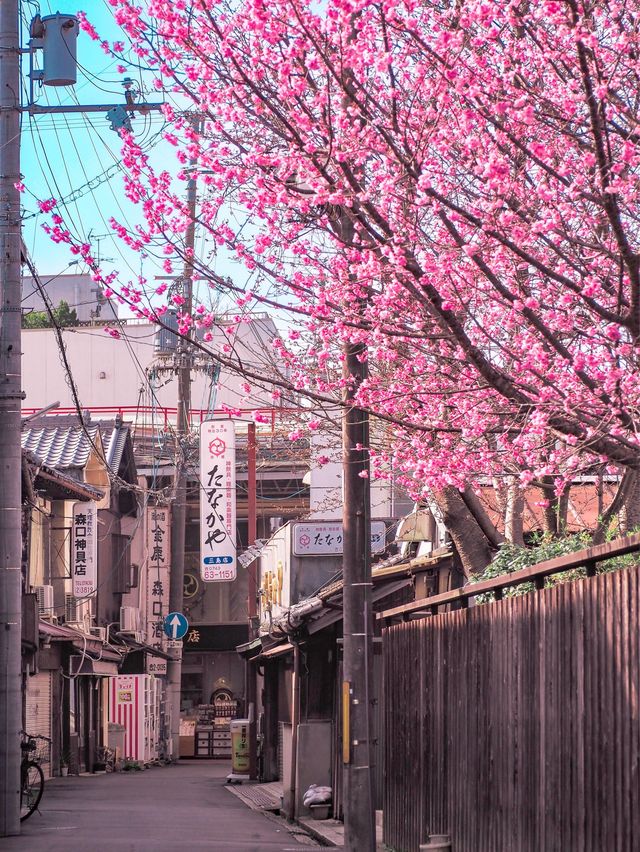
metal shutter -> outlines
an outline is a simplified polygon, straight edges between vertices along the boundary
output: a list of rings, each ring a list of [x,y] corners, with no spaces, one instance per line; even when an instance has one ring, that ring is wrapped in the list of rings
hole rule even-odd
[[[29,677],[27,681],[26,700],[26,731],[30,734],[51,737],[51,671],[42,671],[37,674]],[[51,766],[48,761],[41,765],[46,779],[51,775]]]

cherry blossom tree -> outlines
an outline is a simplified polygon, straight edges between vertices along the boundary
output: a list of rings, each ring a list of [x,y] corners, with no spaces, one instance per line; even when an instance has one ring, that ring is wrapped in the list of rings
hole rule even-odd
[[[320,4],[303,0],[151,0],[144,6],[129,0],[109,0],[140,64],[155,70],[157,90],[167,93],[165,142],[175,150],[181,173],[155,169],[132,135],[123,133],[127,195],[143,209],[146,224],[133,233],[114,220],[114,229],[133,248],[164,250],[169,273],[183,254],[188,212],[181,187],[193,175],[200,186],[198,225],[230,260],[247,270],[245,278],[215,275],[206,258],[192,258],[200,274],[237,301],[238,315],[256,305],[286,314],[288,332],[277,345],[278,360],[288,368],[283,387],[305,394],[317,404],[334,404],[348,381],[339,373],[344,343],[359,347],[369,363],[369,379],[353,387],[357,403],[384,424],[386,447],[372,459],[376,473],[391,459],[417,495],[430,488],[454,514],[471,516],[480,535],[466,544],[483,558],[499,541],[474,503],[470,487],[478,477],[504,477],[512,489],[539,482],[549,501],[557,500],[574,475],[598,465],[624,472],[625,493],[635,492],[640,460],[637,427],[639,402],[640,258],[638,253],[640,5],[636,0],[450,0],[328,0]],[[118,286],[120,295],[146,317],[159,315],[144,282]],[[201,305],[194,316],[180,316],[181,331],[211,327],[216,317]],[[60,216],[51,226],[54,238],[72,240]],[[77,248],[91,261],[90,246]]]

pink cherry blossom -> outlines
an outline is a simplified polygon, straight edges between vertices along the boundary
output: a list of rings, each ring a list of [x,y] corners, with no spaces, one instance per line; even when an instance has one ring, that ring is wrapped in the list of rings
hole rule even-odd
[[[205,258],[193,257],[197,272],[239,309],[228,338],[249,310],[266,310],[283,318],[282,337],[273,341],[274,378],[286,392],[335,410],[348,388],[380,424],[371,461],[376,471],[393,469],[416,494],[509,471],[525,486],[543,470],[560,481],[595,464],[637,468],[640,398],[640,273],[637,220],[640,186],[637,4],[538,2],[520,4],[467,0],[463,3],[405,0],[380,4],[301,0],[188,3],[156,0],[149,7],[131,0],[109,0],[139,60],[157,69],[156,88],[183,97],[204,120],[192,120],[167,105],[164,153],[174,168],[149,157],[132,134],[123,134],[124,192],[140,210],[142,225],[132,231],[113,219],[112,229],[130,248],[174,260],[189,257],[184,238],[190,221],[183,185],[195,173],[199,191],[197,227],[238,272],[221,279]],[[344,347],[353,346],[370,375],[360,384],[343,372]],[[233,359],[233,346],[225,345],[220,354],[244,373],[253,388],[268,379]],[[51,221],[46,228],[55,242],[78,243],[68,223]],[[118,293],[129,304],[138,305],[147,288],[119,283]],[[207,330],[213,321],[207,310],[196,315]],[[292,441],[307,433],[311,424],[291,431]],[[82,29],[99,39],[84,15]],[[40,202],[40,210],[50,213],[56,202]],[[189,331],[193,323],[183,315],[179,327]]]

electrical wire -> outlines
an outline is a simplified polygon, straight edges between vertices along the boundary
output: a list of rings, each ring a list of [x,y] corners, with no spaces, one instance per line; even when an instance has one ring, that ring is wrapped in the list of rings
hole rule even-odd
[[[122,550],[117,560],[114,561],[110,569],[96,585],[95,589],[89,594],[75,598],[76,601],[82,601],[89,600],[95,597],[101,588],[114,577],[119,569],[126,554],[126,550]],[[142,521],[148,502],[148,491],[143,498],[142,504],[139,508],[138,517],[129,538],[133,539]],[[62,546],[66,544],[72,531],[72,527],[60,527],[56,531],[65,531],[66,535],[64,540]],[[64,610],[64,606],[43,607],[41,611],[53,611],[60,612]],[[64,562],[62,551],[59,550],[56,555]],[[62,521],[68,520],[68,516],[63,516]],[[108,531],[101,540],[105,540]]]
[[[66,349],[62,335],[62,331],[56,319],[49,297],[41,283],[36,268],[27,254],[25,261],[36,283],[45,304],[45,308],[55,334],[59,354],[64,368],[67,381],[78,416],[80,427],[89,441],[97,456],[104,464],[108,477],[113,484],[120,485],[133,492],[148,494],[148,489],[143,489],[126,481],[112,471],[104,454],[89,431],[85,422],[76,384],[68,360]],[[163,499],[167,499],[166,491],[163,490],[157,494]]]

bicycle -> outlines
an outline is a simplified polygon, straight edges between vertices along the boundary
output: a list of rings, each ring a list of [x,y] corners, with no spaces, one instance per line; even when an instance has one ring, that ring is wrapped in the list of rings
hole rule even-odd
[[[37,809],[42,797],[44,789],[44,774],[40,764],[48,761],[51,739],[38,735],[29,735],[22,731],[21,752],[22,750],[20,791],[20,820],[24,821]]]

